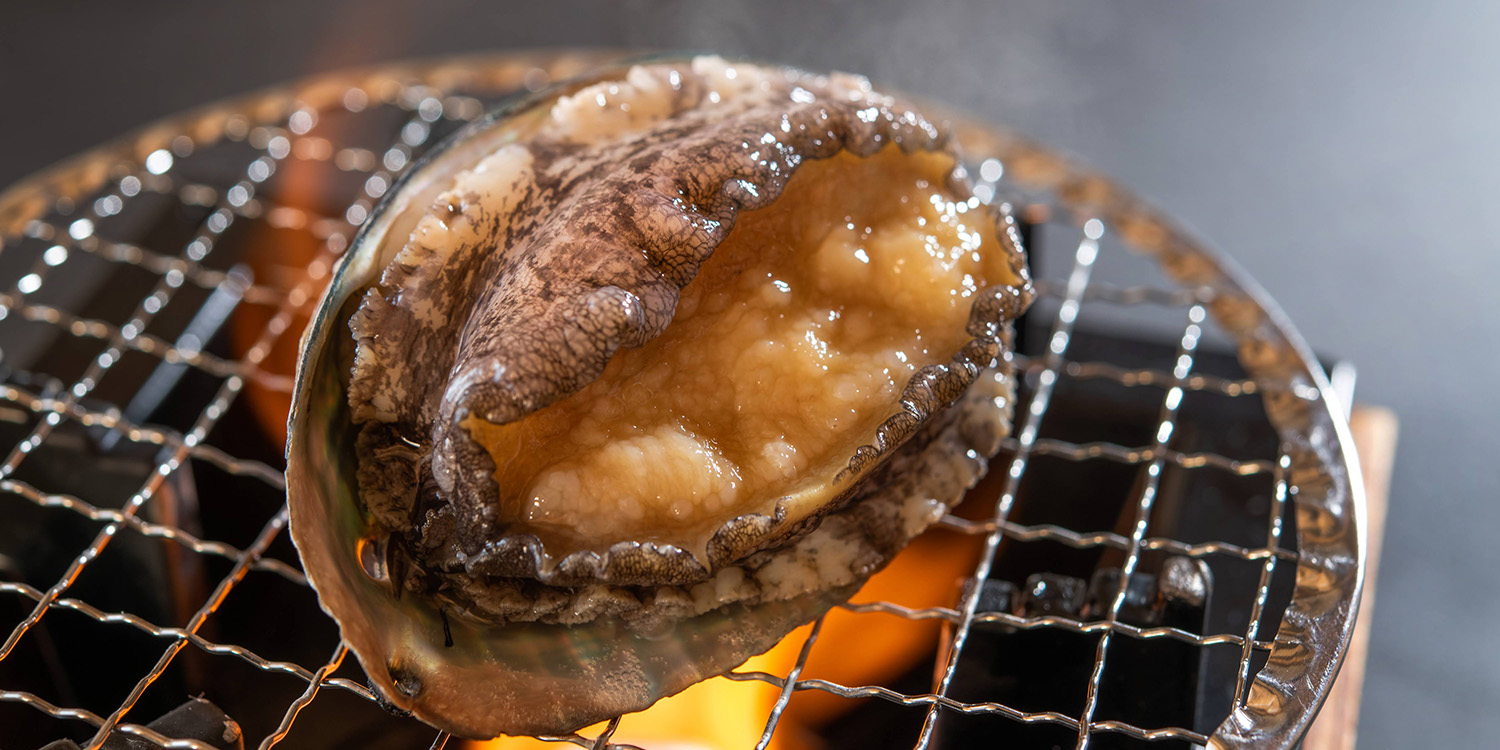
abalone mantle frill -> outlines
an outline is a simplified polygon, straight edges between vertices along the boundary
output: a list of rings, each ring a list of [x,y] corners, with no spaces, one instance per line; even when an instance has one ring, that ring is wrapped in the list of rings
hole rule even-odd
[[[732,230],[740,213],[772,205],[802,164],[848,152],[865,158],[892,144],[909,153],[947,149],[946,133],[899,100],[874,92],[861,77],[831,76],[700,59],[691,64],[636,65],[623,80],[574,94],[627,98],[633,108],[592,109],[564,97],[506,124],[511,132],[475,162],[447,168],[453,172],[431,203],[392,207],[408,217],[394,222],[384,242],[406,241],[395,252],[349,322],[357,344],[348,400],[360,434],[360,497],[376,526],[391,534],[390,563],[398,586],[455,597],[464,611],[487,619],[567,621],[540,610],[558,595],[545,587],[598,585],[596,599],[615,596],[610,586],[684,587],[750,564],[757,553],[788,544],[868,489],[871,470],[888,461],[912,435],[945,435],[932,418],[954,403],[1001,352],[1007,325],[1030,299],[1013,226],[1002,218],[998,234],[1017,283],[994,285],[976,294],[967,324],[968,341],[946,361],[917,371],[870,442],[849,455],[837,497],[811,508],[785,501],[724,519],[702,550],[629,538],[578,549],[549,549],[534,534],[518,533],[497,515],[496,463],[463,425],[473,417],[495,425],[511,424],[576,392],[599,377],[615,352],[659,337],[672,321],[681,292]],[[889,552],[931,519],[921,522],[872,545]],[[967,195],[960,175],[949,175],[949,190]],[[587,592],[570,594],[569,612]],[[884,560],[856,565],[866,574]],[[599,614],[622,614],[607,604]]]

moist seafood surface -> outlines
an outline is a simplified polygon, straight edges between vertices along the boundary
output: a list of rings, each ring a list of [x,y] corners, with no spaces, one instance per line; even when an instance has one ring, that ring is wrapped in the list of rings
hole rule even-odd
[[[728,515],[773,512],[776,501],[787,496],[806,504],[827,502],[842,484],[832,481],[860,445],[871,442],[880,423],[896,410],[905,384],[920,368],[943,362],[970,338],[964,330],[975,293],[997,281],[1014,281],[1007,260],[998,248],[993,220],[974,203],[958,200],[942,186],[953,165],[951,156],[927,153],[906,155],[891,145],[866,158],[846,153],[801,167],[775,204],[739,217],[734,229],[683,291],[674,319],[663,334],[638,348],[620,350],[597,380],[563,400],[514,422],[499,426],[472,415],[464,425],[494,460],[499,520],[539,536],[548,548],[599,548],[630,539],[672,544],[704,557],[708,540]]]
[[[699,580],[791,535],[841,502],[855,482],[994,360],[1005,311],[1019,307],[1022,272],[1011,239],[953,177],[954,160],[936,126],[854,77],[817,78],[699,58],[689,70],[648,65],[561,98],[529,128],[461,172],[432,201],[351,322],[359,343],[350,395],[356,419],[368,423],[363,493],[375,516],[403,537],[416,568],[496,576],[538,576],[553,584],[594,580],[643,585]]]
[[[983,472],[1010,423],[1009,327],[1032,293],[1009,215],[972,197],[946,132],[905,102],[873,90],[863,78],[698,58],[638,65],[539,96],[459,133],[401,183],[351,248],[303,351],[287,463],[293,531],[310,579],[379,690],[394,704],[463,735],[565,731],[649,704],[739,663],[843,598],[961,498]],[[306,406],[337,393],[329,421]],[[319,474],[326,462],[351,468]]]

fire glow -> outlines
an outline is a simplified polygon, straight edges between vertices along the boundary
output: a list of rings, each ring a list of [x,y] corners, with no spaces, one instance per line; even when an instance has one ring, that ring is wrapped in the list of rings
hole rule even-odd
[[[781,691],[762,680],[715,677],[661,701],[644,711],[622,717],[610,741],[658,750],[712,750],[756,747]],[[825,615],[818,639],[813,645],[798,681],[826,681],[841,685],[883,685],[916,667],[937,646],[942,618],[911,619],[894,614],[836,608]],[[940,529],[923,534],[856,593],[853,602],[895,602],[912,609],[953,607],[960,579],[970,573],[983,539]],[[767,747],[779,750],[818,750],[826,746],[817,731],[861,702],[880,698],[850,699],[807,685],[793,693]],[[753,658],[734,671],[741,674],[759,672],[784,678],[794,667],[813,626],[806,625],[795,630],[765,654]],[[522,750],[562,747],[556,743],[529,738],[508,738],[468,743],[465,750]],[[602,722],[578,732],[585,737],[596,737],[607,728]]]

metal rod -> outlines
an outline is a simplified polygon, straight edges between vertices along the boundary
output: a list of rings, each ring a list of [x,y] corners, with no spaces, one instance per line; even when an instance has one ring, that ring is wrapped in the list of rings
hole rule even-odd
[[[290,704],[277,728],[260,743],[259,750],[268,750],[283,740],[289,733],[293,722],[303,709],[312,702],[325,682],[328,675],[339,668],[348,652],[348,646],[341,641],[330,658],[312,677],[303,693]]]
[[[1283,449],[1281,456],[1277,463],[1272,508],[1268,522],[1267,547],[1274,548],[1279,546],[1284,527],[1285,514],[1290,490],[1288,479],[1291,462],[1289,454]],[[1267,557],[1263,564],[1255,597],[1251,607],[1245,638],[1253,640],[1257,637],[1264,606],[1269,594],[1270,585],[1277,561],[1277,557]],[[1242,653],[1237,676],[1234,697],[1235,705],[1243,705],[1247,697],[1247,688],[1250,677],[1251,654],[1246,648]]]
[[[1173,383],[1167,391],[1160,409],[1154,447],[1160,456],[1146,468],[1133,519],[1131,541],[1121,568],[1120,584],[1111,601],[1105,621],[1112,626],[1116,624],[1127,595],[1130,580],[1138,564],[1165,463],[1165,450],[1175,432],[1184,392],[1180,384],[1191,372],[1206,313],[1200,304],[1189,309],[1187,326],[1179,339],[1173,373]],[[1104,629],[1098,641],[1094,663],[1086,689],[1084,708],[1080,718],[1075,750],[1085,750],[1089,745],[1092,719],[1097,706],[1108,649],[1114,629]],[[1250,644],[1254,639],[1253,632],[1245,640]]]
[[[800,649],[798,657],[788,675],[768,718],[765,728],[754,750],[766,750],[769,744],[781,716],[788,704],[795,686],[821,630],[825,618],[819,617],[813,624],[811,629]]]
[[[1026,412],[1019,420],[1020,437],[1008,470],[1004,487],[996,502],[992,520],[997,524],[1006,519],[1013,505],[1019,483],[1037,439],[1040,424],[1045,415],[1099,249],[1098,239],[1103,233],[1103,224],[1095,219],[1086,224],[1083,238],[1076,248],[1065,297],[1057,312],[1048,346],[1047,367],[1038,375],[1038,385]],[[986,537],[985,545],[965,593],[960,610],[960,619],[951,645],[946,655],[941,679],[934,692],[944,697],[954,677],[958,662],[974,619],[982,583],[988,576],[1002,536],[998,528]],[[916,746],[920,750],[928,748],[938,715],[938,706],[935,702],[927,712]]]

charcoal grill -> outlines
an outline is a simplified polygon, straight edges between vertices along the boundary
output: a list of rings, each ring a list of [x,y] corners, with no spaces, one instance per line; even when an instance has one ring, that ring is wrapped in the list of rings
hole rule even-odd
[[[340,252],[396,177],[431,144],[503,99],[617,57],[603,52],[475,57],[347,72],[308,80],[174,117],[28,179],[0,196],[0,587],[0,746],[26,748],[65,738],[92,749],[129,737],[169,748],[209,749],[214,739],[178,735],[151,720],[199,693],[237,720],[250,746],[441,747],[447,736],[384,711],[309,590],[286,534],[281,433],[298,336]],[[787,705],[809,690],[850,700],[850,711],[819,730],[836,744],[938,747],[1009,736],[1040,746],[1293,747],[1328,692],[1352,630],[1363,569],[1363,497],[1346,426],[1348,385],[1336,389],[1287,319],[1243,273],[1121,187],[1028,140],[976,120],[954,118],[981,199],[1010,202],[1022,220],[1039,283],[1039,302],[1021,326],[1016,427],[990,477],[941,528],[982,539],[982,552],[964,579],[931,581],[952,591],[948,607],[858,598],[841,608],[878,626],[889,617],[944,623],[929,660],[889,684],[840,684],[805,671],[811,651],[842,647],[812,627],[786,675],[738,669],[721,679],[769,683],[780,695],[750,747],[772,743]],[[589,747],[611,747],[618,720],[597,731],[543,739]]]

